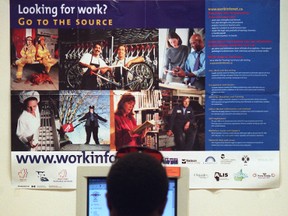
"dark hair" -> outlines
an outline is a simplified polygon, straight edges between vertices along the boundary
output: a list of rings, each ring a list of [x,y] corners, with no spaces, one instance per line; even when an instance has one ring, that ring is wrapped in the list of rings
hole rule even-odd
[[[183,102],[187,99],[191,100],[189,99],[191,98],[187,96],[183,96],[181,102]]]
[[[26,99],[25,99],[23,103],[23,107],[26,111],[27,106],[29,101],[34,101],[34,100],[38,102],[38,99],[35,97],[30,97]]]
[[[162,165],[159,161],[147,154],[143,153],[130,153],[122,158],[118,159],[114,165],[112,165],[107,178],[107,195],[112,207],[115,208],[119,216],[141,216],[148,215],[162,206],[164,207],[166,202],[168,189],[168,180],[166,172]]]
[[[95,43],[93,46],[93,48],[95,48],[97,44],[98,45],[101,47],[102,50],[102,44],[100,43]]]
[[[169,42],[169,39],[174,39],[172,38],[178,39],[178,44],[179,46],[182,45],[182,40],[179,35],[175,32],[170,32],[167,37],[167,41],[168,47],[172,47]]]
[[[125,102],[134,101],[135,103],[135,99],[134,95],[133,95],[130,93],[126,93],[122,95],[121,98],[118,103],[116,112],[114,113],[118,115],[123,115],[124,111],[124,104]],[[130,117],[134,115],[132,110],[128,115],[128,117]]]
[[[125,52],[127,52],[127,48],[128,49],[126,45],[122,44],[119,44],[116,49],[118,52],[118,50],[120,47],[124,47],[125,48]]]

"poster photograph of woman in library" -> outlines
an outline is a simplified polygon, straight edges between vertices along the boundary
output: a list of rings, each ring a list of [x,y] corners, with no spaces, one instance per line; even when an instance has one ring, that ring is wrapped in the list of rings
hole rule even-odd
[[[145,146],[149,148],[159,149],[158,134],[159,136],[159,105],[161,98],[161,93],[158,89],[153,91],[113,91],[114,99],[114,121],[111,118],[111,122],[114,122],[115,131],[115,148],[118,149],[122,147],[127,145],[134,146]]]

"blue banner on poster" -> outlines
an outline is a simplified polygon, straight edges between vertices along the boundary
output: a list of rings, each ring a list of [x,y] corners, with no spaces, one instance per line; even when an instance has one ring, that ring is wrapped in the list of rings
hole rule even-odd
[[[206,103],[207,107],[206,114],[206,150],[279,150],[279,31],[279,1],[229,1],[229,7],[223,7],[227,1],[206,1],[206,19],[207,59],[206,63],[208,84],[206,90],[207,98]]]

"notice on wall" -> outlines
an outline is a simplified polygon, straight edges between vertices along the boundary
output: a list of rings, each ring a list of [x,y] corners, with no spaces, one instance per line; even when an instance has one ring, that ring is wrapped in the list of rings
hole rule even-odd
[[[11,167],[13,187],[27,189],[76,189],[77,166],[110,166],[115,160],[115,151],[124,146],[143,146],[161,151],[165,157],[164,166],[184,166],[190,168],[190,188],[236,188],[240,189],[261,188],[274,188],[279,186],[279,55],[280,33],[279,0],[256,0],[250,1],[228,0],[214,1],[210,0],[150,1],[58,1],[10,0],[11,52]],[[132,134],[134,129],[145,122],[151,123],[145,130]]]

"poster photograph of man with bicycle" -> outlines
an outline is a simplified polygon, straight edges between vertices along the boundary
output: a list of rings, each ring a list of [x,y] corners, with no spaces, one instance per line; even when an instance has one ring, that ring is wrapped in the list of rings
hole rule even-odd
[[[150,90],[158,87],[158,29],[114,29],[110,30],[92,29],[59,29],[59,43],[61,51],[60,55],[62,60],[61,65],[60,89],[113,90],[130,90],[134,91],[145,90]]]

